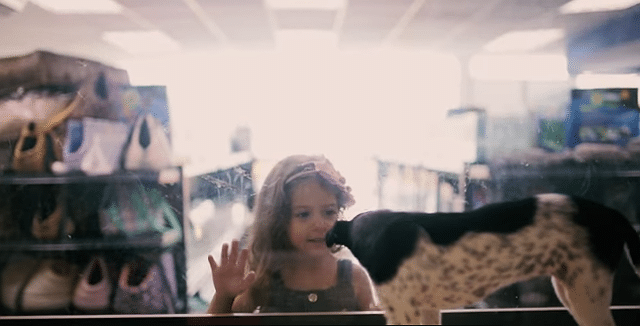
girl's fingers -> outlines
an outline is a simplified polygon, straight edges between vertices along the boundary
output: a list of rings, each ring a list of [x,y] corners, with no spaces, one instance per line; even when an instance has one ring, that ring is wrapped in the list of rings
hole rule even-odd
[[[237,240],[233,240],[231,244],[231,251],[229,255],[229,264],[233,264],[233,265],[237,264],[238,253],[239,249],[239,243]]]
[[[224,265],[228,263],[229,257],[228,248],[228,244],[226,243],[224,243],[221,250],[221,265]]]
[[[223,243],[221,251],[220,265],[217,265],[213,257],[210,256],[209,260],[212,267],[225,266],[229,265],[234,266],[244,266],[248,258],[248,250],[245,249],[241,250],[239,248],[239,241],[234,239],[231,243],[231,249],[228,243]]]
[[[212,270],[212,271],[218,268],[218,266],[216,262],[215,261],[215,260],[212,255],[209,255],[208,258],[209,263]]]
[[[247,249],[243,249],[240,253],[240,255],[237,264],[240,267],[244,267],[248,259],[248,256],[249,252]]]

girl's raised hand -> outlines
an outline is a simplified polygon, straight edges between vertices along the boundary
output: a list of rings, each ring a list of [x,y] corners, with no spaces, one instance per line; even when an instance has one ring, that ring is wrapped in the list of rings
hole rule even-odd
[[[223,244],[221,252],[220,264],[218,265],[213,257],[209,254],[208,259],[212,272],[212,277],[217,294],[223,296],[230,298],[234,298],[249,288],[255,279],[255,273],[252,271],[245,274],[245,269],[248,259],[248,249],[239,250],[239,241],[233,240],[231,244],[231,249],[229,252],[229,247],[227,243]]]

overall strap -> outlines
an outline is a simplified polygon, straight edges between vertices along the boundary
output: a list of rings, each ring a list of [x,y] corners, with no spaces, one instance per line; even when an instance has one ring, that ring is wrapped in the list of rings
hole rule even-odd
[[[338,259],[337,283],[340,284],[340,283],[345,284],[352,284],[352,263],[350,260],[346,259],[340,259],[339,261]]]

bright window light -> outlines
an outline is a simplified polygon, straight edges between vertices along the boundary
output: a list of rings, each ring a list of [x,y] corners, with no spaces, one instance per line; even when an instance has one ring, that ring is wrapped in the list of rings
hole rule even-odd
[[[46,10],[59,14],[116,14],[122,11],[121,5],[112,0],[29,0],[33,3]]]
[[[491,52],[496,52],[521,51],[519,52],[534,50],[544,45],[561,39],[565,35],[561,29],[541,29],[539,30],[534,30],[514,31],[506,33],[483,46],[485,50]]]
[[[481,54],[471,57],[469,64],[469,70],[472,77],[481,80],[499,80],[522,81],[566,81],[569,77],[566,57],[561,55],[517,55],[495,54]]]
[[[574,0],[567,3],[559,8],[560,13],[565,14],[583,13],[590,12],[608,11],[621,10],[629,8],[639,3],[640,3],[640,0]]]
[[[132,54],[146,54],[159,53],[174,52],[181,49],[180,45],[168,36],[160,31],[113,31],[103,33],[102,38],[106,41],[120,47],[128,52]]]
[[[267,0],[266,3],[269,8],[276,10],[337,10],[345,8],[346,4],[346,0]]]
[[[636,88],[640,86],[640,75],[634,74],[604,74],[585,73],[575,76],[575,88],[583,89],[602,88]]]

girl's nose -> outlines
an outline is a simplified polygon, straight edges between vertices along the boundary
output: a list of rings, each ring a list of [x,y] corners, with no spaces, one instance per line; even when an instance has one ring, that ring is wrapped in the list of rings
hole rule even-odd
[[[330,229],[333,225],[333,220],[328,218],[327,218],[321,214],[317,213],[319,214],[315,214],[314,219],[314,225],[319,228],[326,229]]]

